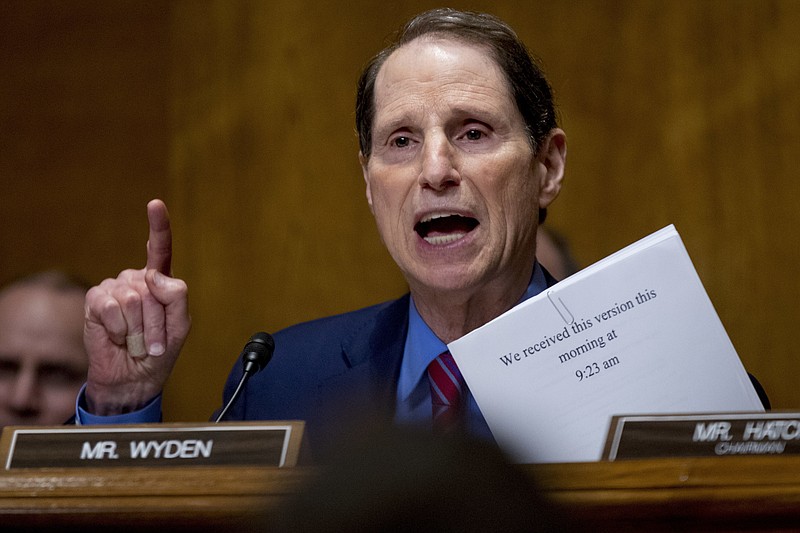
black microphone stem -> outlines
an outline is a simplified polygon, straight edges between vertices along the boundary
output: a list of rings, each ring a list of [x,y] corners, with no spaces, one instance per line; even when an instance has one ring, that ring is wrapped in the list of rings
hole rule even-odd
[[[239,396],[245,383],[249,377],[265,367],[271,359],[274,351],[274,341],[268,333],[263,332],[259,332],[251,336],[241,355],[243,366],[243,375],[230,399],[213,423],[217,423],[221,421]]]
[[[240,394],[243,387],[245,383],[252,373],[249,372],[244,372],[235,390],[230,399],[213,423],[219,423],[224,417],[227,413],[230,408],[236,400]]]

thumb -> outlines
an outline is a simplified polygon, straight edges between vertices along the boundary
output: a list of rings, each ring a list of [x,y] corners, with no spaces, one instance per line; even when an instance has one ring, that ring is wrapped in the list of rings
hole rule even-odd
[[[167,342],[177,339],[182,343],[189,331],[191,322],[188,310],[188,289],[186,283],[181,279],[170,277],[160,272],[154,268],[146,270],[145,281],[150,292],[157,302],[163,306],[165,323],[167,330]]]
[[[145,281],[150,292],[162,305],[167,306],[173,303],[178,299],[186,295],[186,283],[179,279],[170,277],[160,272],[154,268],[149,268],[145,274]]]

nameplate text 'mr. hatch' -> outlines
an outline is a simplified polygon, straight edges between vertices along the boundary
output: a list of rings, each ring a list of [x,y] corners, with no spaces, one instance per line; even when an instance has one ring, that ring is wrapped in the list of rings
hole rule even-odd
[[[619,415],[612,418],[603,456],[606,460],[635,459],[665,457],[714,457],[745,455],[800,455],[800,412],[772,412],[639,415]]]

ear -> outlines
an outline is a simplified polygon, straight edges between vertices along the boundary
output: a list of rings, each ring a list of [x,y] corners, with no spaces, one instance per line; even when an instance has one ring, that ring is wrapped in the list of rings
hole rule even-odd
[[[367,200],[370,210],[374,216],[373,202],[372,198],[370,180],[368,168],[368,159],[360,150],[358,155],[360,164],[362,169],[362,174],[364,178],[366,186],[366,196]]]
[[[541,172],[539,178],[540,182],[539,193],[539,208],[546,208],[559,194],[564,176],[567,149],[566,144],[566,134],[559,128],[553,128],[540,148],[537,158],[537,166]]]

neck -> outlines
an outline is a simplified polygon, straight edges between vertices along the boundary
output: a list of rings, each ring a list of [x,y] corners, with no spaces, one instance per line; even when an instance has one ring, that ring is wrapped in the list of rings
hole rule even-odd
[[[457,339],[492,320],[513,307],[522,297],[531,279],[532,270],[528,270],[527,276],[521,276],[504,283],[492,282],[478,289],[453,291],[445,290],[416,290],[412,287],[411,292],[417,309],[423,319],[440,340],[447,343]]]

